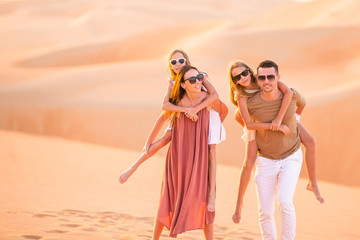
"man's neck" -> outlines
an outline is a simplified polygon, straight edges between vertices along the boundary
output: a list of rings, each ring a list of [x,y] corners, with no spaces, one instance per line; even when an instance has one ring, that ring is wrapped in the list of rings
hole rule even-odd
[[[266,92],[262,90],[260,94],[261,94],[261,96],[264,100],[268,100],[269,101],[279,99],[281,96],[281,91],[277,88],[274,89],[274,90],[270,92]]]

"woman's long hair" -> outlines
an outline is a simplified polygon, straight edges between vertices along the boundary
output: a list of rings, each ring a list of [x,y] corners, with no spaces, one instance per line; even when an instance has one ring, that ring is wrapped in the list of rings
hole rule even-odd
[[[172,69],[170,61],[174,54],[179,53],[181,53],[184,57],[186,60],[185,65],[191,65],[190,60],[188,56],[184,50],[180,49],[174,49],[176,50],[172,50],[169,55],[168,62],[168,71],[171,77],[171,80],[174,80],[176,76],[176,74]]]
[[[244,95],[244,87],[239,84],[236,84],[233,80],[232,74],[232,70],[238,67],[242,67],[248,69],[250,73],[251,78],[251,82],[255,82],[257,81],[254,73],[252,69],[247,65],[243,62],[239,61],[235,61],[237,62],[232,63],[229,68],[230,89],[230,94],[231,102],[236,106],[238,106],[237,99],[235,99],[235,92],[237,92],[242,95],[243,93]]]
[[[181,100],[185,94],[186,93],[185,89],[181,86],[181,83],[185,82],[184,76],[189,70],[193,69],[197,71],[198,71],[197,68],[194,67],[189,65],[186,65],[182,67],[180,71],[176,76],[175,78],[175,82],[172,90],[170,96],[169,102],[175,105],[177,105]],[[168,113],[170,116],[173,127],[175,124],[177,116],[178,118],[178,113],[176,112],[168,112]]]

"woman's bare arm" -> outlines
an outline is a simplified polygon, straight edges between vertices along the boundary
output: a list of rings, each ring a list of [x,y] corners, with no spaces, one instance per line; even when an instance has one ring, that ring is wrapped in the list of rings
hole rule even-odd
[[[219,100],[214,102],[211,106],[214,110],[220,114],[220,117],[222,123],[228,114],[228,108],[225,103],[223,103],[219,98]]]

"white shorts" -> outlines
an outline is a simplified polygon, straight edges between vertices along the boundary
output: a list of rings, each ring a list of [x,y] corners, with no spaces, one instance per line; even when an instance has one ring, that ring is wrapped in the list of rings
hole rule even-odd
[[[243,134],[241,138],[242,138],[245,143],[251,142],[251,141],[255,140],[256,132],[256,130],[248,130],[246,126],[244,126],[243,129]]]
[[[170,130],[170,132],[173,128],[171,124],[170,123],[164,131],[164,133],[165,133]]]
[[[210,108],[209,115],[209,127],[208,144],[218,144],[226,139],[226,134],[225,129],[222,123],[220,118],[220,114],[217,112],[212,108]]]

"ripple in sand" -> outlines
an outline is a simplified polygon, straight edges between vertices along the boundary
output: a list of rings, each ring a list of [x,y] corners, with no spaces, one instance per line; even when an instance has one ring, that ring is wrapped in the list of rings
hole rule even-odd
[[[99,222],[105,224],[110,225],[114,225],[117,223],[111,220],[103,219],[104,220],[100,220]]]
[[[71,220],[65,219],[59,219],[57,220],[62,221],[69,222]]]
[[[23,238],[30,239],[35,239],[35,240],[43,238],[41,237],[43,236],[31,235],[22,235]]]
[[[98,229],[91,227],[86,228],[82,229],[83,231],[92,232],[96,232],[97,230]]]
[[[50,233],[66,233],[70,231],[58,230],[50,230],[45,232]]]
[[[47,214],[35,214],[32,216],[41,218],[52,217],[56,217],[58,216]]]
[[[65,209],[63,210],[59,213],[72,214],[85,214],[85,212],[78,210],[69,209]]]
[[[61,226],[69,227],[74,228],[81,226],[82,225],[76,224],[61,224]]]

